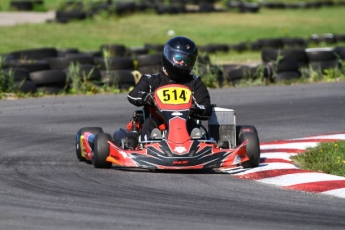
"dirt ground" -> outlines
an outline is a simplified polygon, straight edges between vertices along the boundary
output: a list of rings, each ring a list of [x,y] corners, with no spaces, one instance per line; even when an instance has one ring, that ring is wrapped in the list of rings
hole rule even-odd
[[[49,19],[54,19],[55,17],[55,12],[51,11],[47,12],[0,12],[0,26],[11,26],[19,24],[36,23],[42,23]]]

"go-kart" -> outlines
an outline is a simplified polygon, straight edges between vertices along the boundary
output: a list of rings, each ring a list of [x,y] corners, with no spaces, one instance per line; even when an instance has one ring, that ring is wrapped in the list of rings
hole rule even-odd
[[[101,127],[83,127],[76,133],[76,155],[79,160],[92,162],[94,168],[110,168],[114,165],[119,167],[132,168],[179,170],[200,169],[239,169],[259,166],[260,154],[259,140],[256,128],[250,125],[242,126],[236,125],[236,119],[234,110],[213,106],[213,111],[207,129],[199,122],[197,127],[191,131],[187,130],[187,121],[193,101],[192,92],[188,87],[176,84],[170,84],[158,88],[153,94],[156,104],[156,110],[164,120],[164,125],[152,131],[151,136],[145,140],[140,140],[140,134],[137,123],[144,122],[143,114],[139,111],[135,111],[132,121],[131,130],[125,129],[120,129],[114,132],[113,136],[103,132]]]

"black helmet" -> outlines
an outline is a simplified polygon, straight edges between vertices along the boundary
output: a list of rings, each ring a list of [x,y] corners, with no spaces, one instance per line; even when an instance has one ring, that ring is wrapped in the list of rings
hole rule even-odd
[[[194,42],[188,38],[178,36],[180,37],[175,37],[169,40],[165,45],[162,54],[162,62],[163,66],[168,73],[169,77],[174,80],[179,80],[189,75],[193,69],[198,56],[198,49]]]

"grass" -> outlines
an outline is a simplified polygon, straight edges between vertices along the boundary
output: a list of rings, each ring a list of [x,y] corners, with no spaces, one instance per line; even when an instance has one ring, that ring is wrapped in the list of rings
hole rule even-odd
[[[171,37],[166,33],[170,30],[174,30],[176,35],[183,35],[191,38],[200,46],[208,44],[236,44],[242,42],[253,42],[261,38],[295,37],[307,38],[313,33],[322,34],[327,33],[344,34],[345,26],[343,15],[345,7],[325,7],[320,9],[278,10],[271,10],[263,9],[257,14],[241,14],[234,12],[195,14],[163,15],[158,15],[152,12],[137,13],[120,17],[106,14],[98,14],[94,18],[81,21],[75,21],[65,24],[48,23],[44,24],[32,24],[0,27],[1,40],[0,47],[0,54],[19,50],[45,47],[66,48],[77,48],[81,51],[99,50],[102,44],[123,44],[128,47],[142,46],[146,43],[163,44]],[[228,63],[257,63],[261,61],[261,51],[248,51],[240,53],[233,51],[225,53],[210,54],[211,63],[218,65]],[[303,77],[299,82],[307,82],[344,80],[344,74],[333,70],[323,75],[314,70],[307,73],[312,77]],[[238,86],[257,85],[265,85],[264,79],[260,78],[256,79],[247,79]],[[209,87],[217,87],[214,75],[208,74],[204,79]],[[56,5],[57,1],[45,1]],[[298,82],[291,81],[285,84],[293,84]],[[320,47],[326,44],[319,44]],[[0,0],[0,4],[5,1]],[[75,87],[74,91],[78,91]]]
[[[170,30],[174,30],[176,35],[182,35],[192,38],[199,46],[212,43],[229,44],[236,44],[240,42],[252,42],[262,38],[293,37],[300,37],[307,38],[313,33],[322,34],[326,33],[343,34],[345,29],[343,14],[345,7],[323,8],[315,10],[263,10],[258,14],[240,14],[232,12],[201,14],[157,15],[153,13],[139,13],[122,17],[111,16],[107,17],[98,15],[92,19],[64,24],[40,24],[20,25],[8,27],[0,27],[0,33],[2,37],[0,45],[0,54],[18,50],[45,47],[68,48],[72,47],[82,50],[98,50],[102,44],[117,43],[128,46],[142,46],[146,43],[156,43],[163,44],[171,37],[166,34]],[[256,61],[261,59],[260,52],[230,53],[218,54],[214,58],[216,62]]]
[[[308,148],[305,153],[301,154],[291,157],[294,163],[298,164],[299,168],[308,170],[317,171],[340,176],[345,176],[345,141],[340,141],[336,142],[328,143],[330,142],[321,143],[316,147],[312,148]]]

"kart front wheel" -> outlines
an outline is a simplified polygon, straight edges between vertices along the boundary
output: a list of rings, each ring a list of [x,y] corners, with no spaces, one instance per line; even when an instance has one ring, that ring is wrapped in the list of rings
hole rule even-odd
[[[242,163],[243,168],[249,168],[256,167],[259,165],[260,161],[260,148],[258,135],[254,132],[243,132],[239,137],[239,143],[243,143],[246,140],[248,140],[246,148],[246,153],[250,160]]]
[[[109,156],[110,152],[108,141],[111,140],[112,140],[111,135],[110,135],[106,133],[99,133],[101,134],[97,134],[94,139],[94,147],[92,157],[92,163],[95,168],[111,168],[112,164],[111,162],[107,162],[106,159]]]
[[[94,134],[96,134],[103,133],[103,129],[100,127],[84,127],[79,130],[76,135],[76,155],[79,161],[85,161],[86,159],[82,156],[80,142],[80,136],[84,134],[86,132],[90,132]]]

